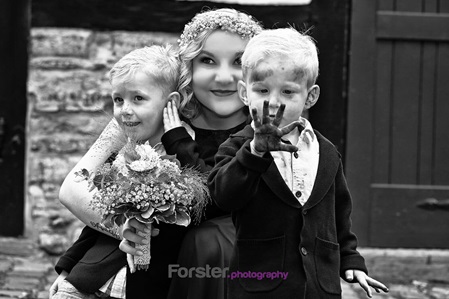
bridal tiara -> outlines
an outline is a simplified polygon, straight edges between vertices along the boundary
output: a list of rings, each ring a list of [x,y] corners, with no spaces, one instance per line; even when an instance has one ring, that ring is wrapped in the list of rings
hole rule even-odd
[[[192,21],[185,25],[184,30],[178,41],[180,47],[185,45],[196,39],[199,33],[203,32],[205,30],[210,30],[221,29],[230,32],[239,34],[244,39],[250,38],[262,31],[261,26],[256,21],[251,18],[251,16],[239,17],[240,12],[235,16],[228,13],[222,14],[213,11],[209,13],[208,12],[195,16]]]

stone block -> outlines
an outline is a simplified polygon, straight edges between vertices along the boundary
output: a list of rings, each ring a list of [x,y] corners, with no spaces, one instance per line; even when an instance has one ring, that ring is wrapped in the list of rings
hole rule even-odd
[[[9,259],[0,259],[0,273],[6,272],[11,270],[13,266],[13,262]]]
[[[9,255],[14,257],[29,256],[32,254],[35,249],[35,245],[33,241],[31,240],[26,239],[10,238],[1,238],[0,241],[0,254],[5,255]]]
[[[109,123],[112,118],[111,114],[105,112],[95,113],[69,113],[65,114],[61,113],[57,113],[49,115],[45,114],[33,115],[29,121],[30,130],[33,140],[44,143],[48,141],[48,143],[39,145],[43,147],[42,151],[48,150],[49,152],[62,153],[58,151],[63,149],[58,147],[63,145],[62,143],[78,142],[81,143],[85,142],[89,143],[93,143],[103,130],[105,126]],[[70,146],[66,145],[68,150],[70,150]]]
[[[60,184],[56,184],[48,182],[44,182],[41,186],[43,190],[45,198],[58,198],[59,194]]]
[[[71,170],[81,158],[80,156],[58,157],[60,156],[48,156],[36,155],[35,157],[28,160],[29,168],[29,175],[30,183],[54,182],[60,184]]]
[[[4,289],[9,290],[16,290],[31,291],[35,289],[39,288],[40,282],[40,278],[20,277],[7,276],[5,279],[5,283],[3,287]]]
[[[54,138],[56,137],[40,136],[33,136],[29,139],[31,144],[30,148],[32,152],[50,153],[63,154],[71,154],[84,153],[88,150],[95,140],[94,136],[88,138],[84,137],[71,137],[66,136]]]
[[[160,45],[169,43],[170,44],[177,45],[178,34],[173,34],[157,32],[125,32],[117,31],[112,34],[114,42],[113,54],[118,58],[123,56],[133,50],[139,48],[156,44]]]
[[[94,35],[91,30],[77,29],[49,28],[32,28],[31,33],[31,51],[33,56],[68,56],[86,58],[88,57],[90,44]]]
[[[50,289],[46,288],[45,290],[41,291],[39,291],[37,295],[37,299],[45,299],[49,298],[49,292],[48,290]]]
[[[51,255],[62,255],[71,244],[67,237],[63,235],[54,233],[42,233],[40,234],[39,235],[39,248]]]
[[[112,102],[110,95],[110,85],[106,77],[106,72],[102,71],[71,70],[67,71],[55,70],[48,71],[36,70],[30,73],[30,78],[28,87],[29,91],[29,102],[33,104],[32,109],[38,112],[78,111],[103,111],[111,108]]]
[[[53,267],[51,263],[45,259],[37,258],[34,260],[28,257],[26,258],[18,259],[18,260],[14,267],[13,272],[9,275],[16,276],[20,276],[25,277],[29,276],[34,277],[41,277],[45,275]],[[39,275],[35,275],[36,272]]]
[[[86,59],[77,58],[73,57],[35,57],[30,60],[30,71],[33,71],[33,69],[50,70],[64,70],[85,69],[98,70],[98,66],[93,62]]]
[[[45,276],[46,275],[46,271],[28,271],[25,266],[25,269],[20,271],[18,271],[14,270],[14,271],[9,273],[8,275],[11,279],[18,278],[34,278],[39,280]]]
[[[65,104],[63,110],[73,112],[84,111],[104,111],[111,110],[112,102],[109,90],[91,89],[90,90],[78,91],[79,92],[74,91],[65,94]]]
[[[389,291],[390,296],[393,296],[393,298],[412,299],[423,299],[430,298],[415,288],[411,287],[408,285],[390,285],[389,287],[390,293]]]
[[[401,284],[407,284],[414,280],[419,280],[430,281],[434,280],[441,281],[449,281],[449,266],[447,262],[449,259],[449,250],[434,250],[412,249],[360,249],[361,254],[365,257],[367,266],[371,276],[388,283]]]
[[[113,40],[111,32],[96,32],[90,48],[90,55],[89,53],[90,60],[94,62],[97,67],[103,66],[108,69],[110,69],[114,63],[118,60],[116,55],[114,53],[113,46],[114,48]]]
[[[29,292],[26,292],[18,290],[10,290],[0,289],[0,299],[4,299],[19,298],[29,298]]]

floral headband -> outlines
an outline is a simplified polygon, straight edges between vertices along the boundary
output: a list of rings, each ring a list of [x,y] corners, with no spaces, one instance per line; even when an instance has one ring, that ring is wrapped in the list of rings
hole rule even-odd
[[[246,18],[240,18],[226,14],[209,14],[205,13],[205,14],[194,17],[190,23],[186,24],[183,32],[178,40],[179,46],[183,46],[196,39],[199,33],[203,32],[205,30],[221,29],[230,32],[239,34],[243,39],[250,38],[257,34],[262,30],[259,24],[249,16]]]

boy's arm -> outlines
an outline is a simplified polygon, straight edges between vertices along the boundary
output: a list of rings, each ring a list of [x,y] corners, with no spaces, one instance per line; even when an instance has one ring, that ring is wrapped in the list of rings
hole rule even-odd
[[[298,150],[296,146],[282,142],[281,138],[301,125],[299,121],[291,123],[279,129],[285,108],[285,104],[281,104],[273,120],[269,116],[269,101],[264,101],[263,105],[262,118],[258,116],[257,108],[251,109],[254,127],[254,131],[247,126],[241,133],[246,137],[236,137],[229,139],[220,146],[215,160],[216,164],[209,177],[208,183],[212,198],[213,198],[218,206],[225,210],[233,210],[242,208],[258,190],[258,186],[262,174],[266,172],[269,166],[274,163],[270,151],[283,151],[294,152]]]
[[[251,138],[232,137],[221,145],[215,157],[216,165],[212,170],[208,178],[208,185],[210,190],[211,196],[220,208],[230,211],[242,208],[257,191],[261,176],[268,168],[273,161],[272,157],[269,153],[261,157],[251,153],[250,144]]]
[[[75,173],[85,168],[90,172],[94,171],[104,163],[113,153],[117,153],[126,143],[126,139],[115,120],[112,120],[103,131],[99,137],[87,152],[70,172],[65,179],[60,189],[59,198],[62,204],[66,207],[79,219],[87,225],[107,235],[120,239],[117,227],[110,229],[105,229],[100,225],[102,217],[99,213],[91,208],[90,204],[93,199],[93,195],[95,191],[89,192],[87,181],[78,182]]]
[[[355,269],[368,273],[364,259],[357,250],[357,237],[351,230],[352,220],[351,222],[352,200],[343,171],[343,167],[340,159],[340,165],[335,180],[336,212],[336,222],[338,243],[340,244],[340,251],[341,259],[340,274],[342,278],[345,278],[345,271],[350,269],[354,270]]]
[[[56,264],[55,267],[56,272],[60,275],[63,270],[69,273],[72,269],[81,259],[84,255],[95,243],[98,237],[99,232],[87,226],[85,226],[77,240],[74,243],[60,258]]]

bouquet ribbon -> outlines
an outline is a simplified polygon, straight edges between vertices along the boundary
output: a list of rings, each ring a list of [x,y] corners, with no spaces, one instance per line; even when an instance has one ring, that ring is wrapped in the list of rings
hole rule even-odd
[[[136,249],[137,249],[143,252],[143,255],[139,256],[134,256],[134,263],[136,267],[137,270],[148,270],[150,264],[151,256],[151,237],[152,223],[149,223],[148,226],[150,230],[150,232],[148,233],[137,231],[137,234],[142,237],[148,240],[148,244],[136,244]]]

